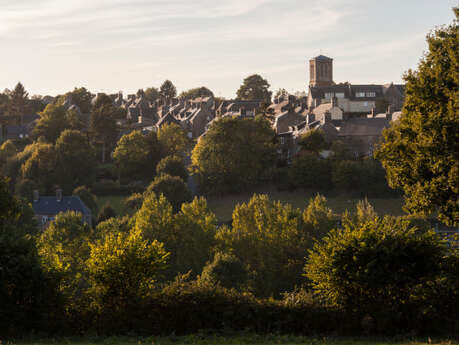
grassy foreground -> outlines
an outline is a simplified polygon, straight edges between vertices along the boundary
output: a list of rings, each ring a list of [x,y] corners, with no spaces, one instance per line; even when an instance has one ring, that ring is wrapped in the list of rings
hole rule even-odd
[[[139,337],[120,337],[98,338],[66,338],[39,340],[23,341],[16,342],[0,341],[1,345],[139,345],[143,344],[148,345],[234,345],[258,344],[269,345],[279,344],[286,345],[417,345],[426,344],[449,345],[459,345],[459,340],[446,340],[432,339],[429,343],[429,339],[406,340],[400,339],[356,338],[349,338],[341,337],[337,338],[329,337],[305,337],[270,335],[255,335],[243,335],[232,337],[194,335],[188,336],[150,337],[145,338]]]

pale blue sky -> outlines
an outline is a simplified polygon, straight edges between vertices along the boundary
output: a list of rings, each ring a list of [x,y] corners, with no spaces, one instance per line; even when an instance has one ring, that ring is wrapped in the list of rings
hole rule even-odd
[[[21,80],[30,94],[53,95],[71,90],[76,86],[85,86],[93,92],[114,92],[121,90],[128,94],[142,88],[159,85],[166,79],[171,79],[180,91],[204,85],[213,90],[217,96],[233,97],[244,77],[257,73],[268,79],[273,91],[281,87],[291,91],[306,90],[309,77],[307,65],[309,58],[321,53],[334,58],[334,82],[369,83],[401,82],[401,75],[409,68],[415,68],[422,54],[426,50],[425,35],[436,26],[451,23],[454,17],[451,8],[458,5],[458,0],[162,0],[0,0],[0,90],[12,87]]]

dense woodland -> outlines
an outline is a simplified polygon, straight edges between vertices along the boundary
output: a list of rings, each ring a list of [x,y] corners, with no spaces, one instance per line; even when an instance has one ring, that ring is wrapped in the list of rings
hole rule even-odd
[[[171,123],[147,134],[137,130],[124,135],[117,122],[124,114],[108,95],[100,94],[96,97],[83,87],[69,92],[78,107],[90,115],[87,127],[74,112],[64,106],[65,94],[45,106],[44,97],[29,97],[22,84],[0,95],[1,123],[17,123],[25,112],[38,112],[40,117],[30,138],[4,142],[0,147],[0,335],[14,336],[37,332],[51,334],[187,334],[204,329],[309,334],[335,333],[348,334],[366,333],[385,334],[413,332],[448,333],[457,332],[459,316],[459,238],[446,239],[433,231],[427,215],[453,227],[458,227],[459,125],[458,21],[428,34],[429,51],[420,61],[418,70],[406,72],[406,101],[401,118],[388,129],[373,158],[358,158],[349,153],[344,143],[327,144],[321,131],[309,131],[299,142],[301,149],[289,165],[278,157],[278,141],[266,114],[244,119],[226,118],[214,122],[198,141],[191,140],[180,126]],[[255,193],[249,202],[235,206],[230,224],[222,224],[208,207],[206,197],[248,191],[267,184],[282,189],[302,189],[317,192],[303,210]],[[61,213],[45,228],[38,227],[31,204],[34,189],[45,195],[54,193],[57,186],[67,195],[78,195],[93,212],[93,227],[81,221],[81,215],[73,212]],[[326,195],[336,193],[364,196],[404,195],[407,216],[378,215],[365,199],[353,210],[337,215],[327,205]],[[266,81],[248,77],[236,94],[242,99],[271,98]],[[120,216],[108,205],[99,210],[96,199],[105,195],[123,195],[130,213]],[[167,81],[158,89],[138,90],[149,97],[174,97],[178,94],[172,82]],[[204,87],[182,92],[181,97],[207,96],[213,92]],[[320,154],[325,148],[332,153],[326,157]]]

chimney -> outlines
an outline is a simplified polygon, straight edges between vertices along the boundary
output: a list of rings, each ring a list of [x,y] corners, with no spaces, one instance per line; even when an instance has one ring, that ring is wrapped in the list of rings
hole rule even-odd
[[[40,190],[36,189],[34,190],[33,191],[33,202],[38,202],[39,200],[39,191]]]
[[[61,202],[62,200],[62,190],[61,188],[57,188],[56,191],[56,196],[57,202]]]

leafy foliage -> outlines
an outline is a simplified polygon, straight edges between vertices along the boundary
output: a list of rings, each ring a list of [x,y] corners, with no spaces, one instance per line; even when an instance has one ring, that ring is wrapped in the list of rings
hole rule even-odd
[[[176,87],[174,85],[170,80],[165,80],[161,86],[159,91],[160,95],[166,99],[170,100],[175,97],[176,97],[177,93]]]
[[[166,276],[167,279],[173,279],[179,273],[185,273],[191,270],[195,275],[202,271],[203,267],[210,257],[210,249],[214,242],[214,237],[216,230],[216,219],[214,214],[208,210],[207,204],[204,198],[196,198],[190,203],[183,204],[180,212],[174,214],[172,206],[162,194],[158,198],[153,192],[146,196],[142,206],[135,216],[135,229],[141,233],[144,238],[150,241],[157,240],[162,243],[164,243],[165,249],[171,253],[170,262],[170,266]]]
[[[163,150],[164,156],[174,155],[176,156],[185,157],[189,152],[191,148],[191,142],[186,133],[186,131],[177,124],[172,123],[170,124],[166,124],[161,127],[158,132],[158,140]]]
[[[324,231],[323,227],[328,227],[330,223],[331,212],[324,204],[324,199],[319,198],[317,202],[311,201],[314,205],[305,211],[304,215],[297,209],[293,209],[291,205],[272,201],[265,195],[254,195],[248,203],[240,204],[236,206],[233,213],[232,228],[221,227],[216,235],[221,247],[226,251],[231,250],[233,254],[245,264],[249,266],[253,276],[253,284],[252,288],[256,295],[269,296],[273,294],[277,296],[282,292],[294,290],[295,285],[302,284],[301,273],[304,264],[304,257],[308,248],[312,248],[312,239],[321,237]],[[323,223],[323,217],[329,222]]]
[[[56,142],[55,150],[57,161],[57,168],[56,166],[58,181],[63,189],[68,192],[72,191],[75,186],[84,185],[90,185],[93,181],[95,177],[95,168],[96,164],[95,151],[85,135],[78,131],[74,130],[64,130]]]
[[[161,147],[154,132],[148,135],[144,135],[139,131],[134,131],[123,136],[122,136],[118,142],[113,155],[113,158],[119,170],[121,176],[125,178],[132,179],[138,178],[141,179],[151,180],[154,175],[156,165],[161,158]]]
[[[194,99],[200,97],[213,97],[214,95],[212,91],[203,85],[202,87],[193,88],[186,91],[184,91],[180,94],[180,98],[187,99]]]
[[[68,115],[66,111],[65,107],[52,104],[48,104],[44,110],[39,114],[40,118],[37,123],[33,130],[32,134],[35,138],[44,137],[48,143],[54,144],[64,130],[70,128],[70,124],[68,120]]]
[[[273,92],[269,91],[270,84],[258,74],[254,74],[244,79],[243,83],[237,91],[237,98],[243,100],[261,100],[265,101],[270,102],[272,93]]]
[[[457,20],[449,26],[438,29],[427,36],[429,50],[421,60],[416,71],[409,70],[404,76],[406,83],[406,94],[404,107],[400,119],[384,132],[384,141],[376,153],[376,157],[384,164],[390,186],[394,188],[402,188],[405,196],[405,207],[408,212],[426,214],[438,212],[438,218],[447,224],[454,226],[459,226],[458,194],[459,188],[459,119],[458,115],[459,103],[459,52],[458,42],[459,26]]]
[[[276,146],[274,142],[275,134],[267,120],[259,117],[253,119],[242,119],[224,118],[214,122],[207,132],[205,136],[201,138],[192,153],[192,160],[200,175],[202,188],[211,191],[239,191],[252,186],[260,182],[265,178],[269,178],[272,172],[270,170],[276,158]]]
[[[328,146],[325,140],[324,134],[322,130],[318,129],[308,131],[299,138],[298,144],[302,149],[313,152],[317,154],[322,150],[327,149]]]
[[[126,310],[125,308],[130,305],[135,305],[138,300],[146,297],[152,292],[155,282],[166,267],[167,259],[169,255],[164,249],[163,245],[155,240],[150,242],[143,240],[139,232],[133,231],[127,233],[107,233],[105,237],[90,245],[91,251],[87,264],[90,286],[89,293],[93,301],[93,306],[103,313],[114,313],[118,315]]]
[[[147,193],[154,193],[157,195],[164,195],[171,204],[174,210],[174,212],[178,211],[183,203],[191,201],[192,197],[191,193],[185,183],[180,177],[164,174],[156,177],[153,181],[147,188]]]
[[[160,161],[156,167],[156,171],[157,175],[166,174],[172,176],[178,176],[185,182],[188,178],[188,173],[182,158],[175,156],[167,156]]]
[[[445,253],[445,248],[432,232],[420,233],[414,228],[410,227],[408,222],[397,220],[375,218],[362,224],[345,224],[344,229],[331,231],[320,243],[316,243],[310,252],[308,262],[305,268],[306,276],[311,280],[315,291],[329,303],[350,310],[358,310],[362,312],[399,312],[411,302],[418,287],[432,279],[440,272],[440,264]]]

